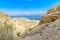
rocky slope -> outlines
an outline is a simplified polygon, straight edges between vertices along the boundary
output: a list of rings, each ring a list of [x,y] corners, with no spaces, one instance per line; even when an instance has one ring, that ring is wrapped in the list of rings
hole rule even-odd
[[[54,22],[44,24],[35,29],[28,34],[25,35],[21,37],[20,38],[19,36],[20,40],[60,40],[60,19],[58,20],[57,20]],[[40,29],[40,27],[41,27],[41,28]]]
[[[60,12],[60,3],[59,5],[54,7],[49,10],[48,10],[47,14],[59,12],[58,13]]]
[[[46,23],[48,23],[56,21],[58,19],[60,19],[60,5],[57,6],[51,9],[49,9],[46,15],[42,17],[42,19],[39,24],[40,25]]]
[[[37,27],[31,31],[31,32],[20,37],[18,38],[21,40],[60,40],[60,5],[57,6],[49,10],[48,11],[46,15],[42,17],[42,19],[38,25],[39,26],[35,26]]]

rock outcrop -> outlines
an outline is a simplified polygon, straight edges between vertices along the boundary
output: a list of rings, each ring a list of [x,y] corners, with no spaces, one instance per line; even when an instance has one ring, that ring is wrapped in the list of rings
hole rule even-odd
[[[45,23],[48,23],[56,21],[58,19],[60,19],[60,5],[57,6],[49,10],[48,11],[46,15],[42,17],[42,18],[39,24],[37,25],[41,25]]]

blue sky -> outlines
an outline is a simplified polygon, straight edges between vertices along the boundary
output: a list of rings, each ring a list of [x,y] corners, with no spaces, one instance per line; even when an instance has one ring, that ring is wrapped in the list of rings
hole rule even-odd
[[[30,16],[28,15],[42,15],[49,9],[55,6],[60,3],[60,0],[0,0],[0,11],[1,11],[8,14],[8,15],[13,16],[21,16],[22,14],[22,16],[26,15]]]

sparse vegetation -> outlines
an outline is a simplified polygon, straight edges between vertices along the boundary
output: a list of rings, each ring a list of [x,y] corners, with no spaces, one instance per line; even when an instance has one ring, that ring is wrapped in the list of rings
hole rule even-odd
[[[29,32],[30,31],[33,29],[29,28]]]
[[[0,23],[0,40],[13,40],[13,34],[12,25],[11,24],[7,25],[5,21],[4,25],[1,21]]]
[[[17,36],[20,36],[20,32],[19,33],[18,31]]]

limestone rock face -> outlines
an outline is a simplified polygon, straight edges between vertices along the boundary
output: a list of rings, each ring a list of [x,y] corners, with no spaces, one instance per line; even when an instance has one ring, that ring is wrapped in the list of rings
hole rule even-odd
[[[39,24],[37,25],[45,24],[43,23],[48,23],[56,21],[58,19],[60,19],[60,5],[57,6],[51,9],[49,9],[46,15],[42,17],[42,18]]]

